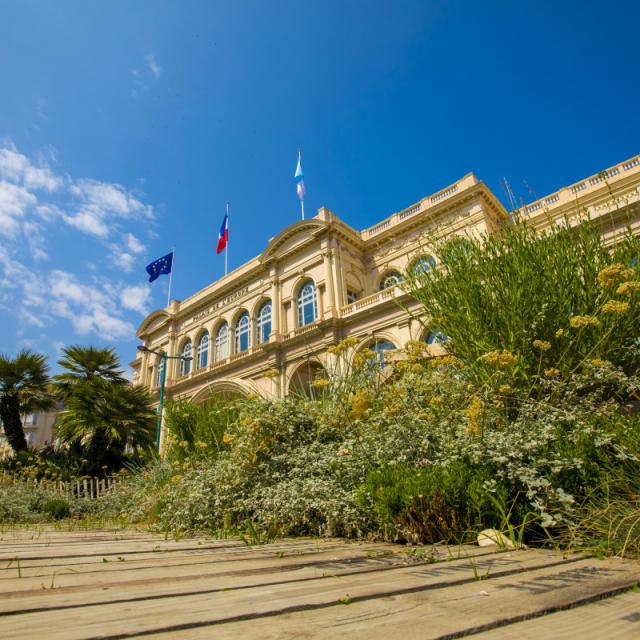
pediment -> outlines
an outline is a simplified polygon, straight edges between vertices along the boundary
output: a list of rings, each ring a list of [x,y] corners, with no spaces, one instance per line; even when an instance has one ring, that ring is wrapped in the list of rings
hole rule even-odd
[[[329,227],[327,222],[315,219],[301,220],[289,226],[272,238],[267,247],[260,256],[260,261],[263,263],[271,259],[281,257],[295,250],[306,243],[310,238]]]
[[[136,334],[139,336],[143,334],[149,333],[157,329],[166,323],[170,316],[166,311],[160,310],[152,313],[144,319],[137,329]]]

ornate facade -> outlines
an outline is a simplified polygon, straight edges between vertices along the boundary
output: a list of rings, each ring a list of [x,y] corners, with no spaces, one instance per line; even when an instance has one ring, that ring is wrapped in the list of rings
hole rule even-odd
[[[470,173],[455,183],[363,231],[355,230],[326,208],[321,208],[314,218],[293,223],[271,239],[261,254],[182,302],[173,300],[168,307],[148,315],[136,333],[146,347],[174,356],[182,354],[192,360],[169,360],[165,386],[172,397],[189,397],[199,403],[214,393],[282,398],[292,391],[310,393],[310,382],[321,368],[332,369],[335,364],[328,348],[350,335],[360,342],[352,351],[370,347],[379,352],[403,346],[410,340],[427,340],[434,355],[443,349],[438,343],[438,332],[419,319],[419,309],[397,284],[408,269],[430,269],[438,264],[429,242],[435,237],[479,235],[496,231],[510,215],[489,188]],[[612,243],[632,217],[636,226],[640,223],[640,155],[525,206],[517,211],[540,227],[573,222],[586,213],[601,225],[603,234]],[[160,378],[159,357],[140,351],[132,364],[135,381],[157,391]]]

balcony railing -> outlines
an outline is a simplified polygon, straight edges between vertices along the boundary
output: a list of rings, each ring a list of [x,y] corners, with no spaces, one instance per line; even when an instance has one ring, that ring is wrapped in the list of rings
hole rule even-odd
[[[640,167],[640,155],[629,160],[621,163],[587,178],[575,184],[564,187],[556,192],[523,207],[524,212],[528,213],[532,213],[544,207],[555,206],[560,206],[568,202],[574,203],[576,196],[581,197],[587,192],[592,189],[601,188],[606,179],[614,182],[623,178],[629,172]]]
[[[376,293],[360,299],[341,308],[341,315],[346,316],[396,296],[398,291],[399,291],[397,287],[390,287]]]
[[[312,323],[296,328],[288,334],[288,337],[291,338],[310,332],[317,328],[319,326],[319,322],[317,321]]]

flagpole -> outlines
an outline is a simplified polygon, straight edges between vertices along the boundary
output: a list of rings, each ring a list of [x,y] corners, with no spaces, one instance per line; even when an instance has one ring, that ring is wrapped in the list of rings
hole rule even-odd
[[[175,262],[175,244],[172,248],[172,261],[171,270],[169,274],[170,276],[168,294],[167,303],[167,307],[169,307],[170,303],[171,294],[172,282],[172,278]]]
[[[227,238],[225,246],[225,277],[228,272],[228,249],[229,241],[228,237],[229,221],[229,203],[227,200],[226,207],[226,230]]]
[[[304,202],[304,194],[301,200],[301,219],[303,220],[305,219]],[[301,148],[299,148],[299,159],[298,161],[300,167],[301,165]]]

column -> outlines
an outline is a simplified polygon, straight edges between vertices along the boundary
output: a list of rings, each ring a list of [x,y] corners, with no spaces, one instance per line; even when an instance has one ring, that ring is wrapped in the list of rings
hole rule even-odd
[[[327,287],[328,303],[326,306],[327,315],[335,315],[336,302],[335,297],[332,254],[332,249],[326,249],[322,254],[323,257],[326,287]]]
[[[281,286],[277,275],[274,275],[272,280],[271,287],[272,317],[272,322],[271,335],[274,336],[274,335],[278,336],[282,334],[281,319]]]
[[[344,277],[342,265],[340,241],[335,241],[336,246],[334,250],[333,269],[334,278],[335,278],[338,315],[339,315],[340,310],[346,303],[346,297],[344,289]]]

